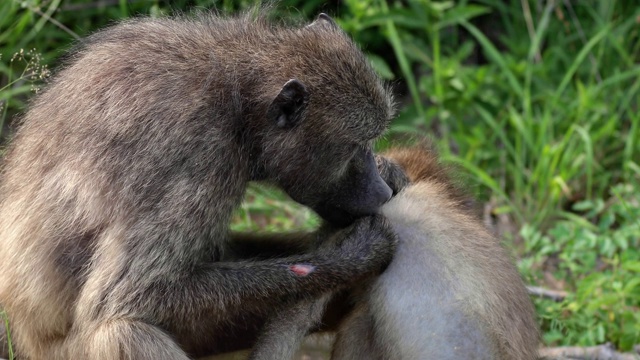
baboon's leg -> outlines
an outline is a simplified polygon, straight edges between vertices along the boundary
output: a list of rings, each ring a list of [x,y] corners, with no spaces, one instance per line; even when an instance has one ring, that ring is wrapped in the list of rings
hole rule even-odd
[[[249,358],[251,360],[291,360],[300,346],[305,336],[320,323],[326,306],[331,297],[331,294],[326,294],[317,299],[307,299],[282,309],[269,319],[262,332]]]
[[[360,304],[340,326],[334,345],[331,358],[333,360],[370,360],[381,359],[383,355],[376,349],[375,344],[374,324],[367,305]]]
[[[89,334],[85,341],[79,341],[71,351],[71,358],[78,359],[105,360],[190,360],[186,354],[169,335],[156,327],[139,321],[121,319],[113,320],[100,324],[93,333]]]

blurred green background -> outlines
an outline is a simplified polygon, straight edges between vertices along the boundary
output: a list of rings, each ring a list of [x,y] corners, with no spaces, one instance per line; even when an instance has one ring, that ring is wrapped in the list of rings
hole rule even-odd
[[[486,223],[492,226],[511,250],[528,284],[569,292],[562,302],[534,298],[547,345],[591,345],[610,342],[623,351],[640,342],[640,95],[640,3],[632,0],[498,0],[456,1],[414,0],[394,1],[366,0],[322,1],[282,0],[276,4],[276,13],[285,18],[312,19],[320,12],[328,12],[362,47],[381,76],[393,84],[401,109],[387,136],[378,144],[381,149],[410,137],[432,136],[444,161],[457,166]],[[76,39],[123,18],[135,16],[163,16],[199,8],[233,12],[252,6],[255,1],[174,0],[0,0],[0,116],[3,144],[10,137],[12,121],[27,107],[29,97],[42,87]],[[291,202],[275,189],[252,185],[233,223],[236,230],[283,230],[315,226],[318,221],[311,212]]]

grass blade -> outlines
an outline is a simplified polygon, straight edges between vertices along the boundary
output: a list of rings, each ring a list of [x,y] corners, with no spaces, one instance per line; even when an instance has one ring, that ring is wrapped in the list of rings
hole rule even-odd
[[[460,24],[475,37],[485,51],[486,55],[496,63],[503,72],[513,91],[517,94],[518,98],[523,97],[523,89],[520,83],[508,66],[504,57],[484,34],[476,27],[467,21],[462,21]]]

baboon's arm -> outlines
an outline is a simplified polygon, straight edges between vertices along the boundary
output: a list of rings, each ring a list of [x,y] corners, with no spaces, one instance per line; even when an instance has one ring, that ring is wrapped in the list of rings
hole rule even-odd
[[[306,254],[267,259],[254,259],[236,260],[223,257],[222,261],[201,262],[178,267],[173,263],[174,269],[168,277],[165,272],[157,271],[158,264],[148,260],[131,260],[125,274],[114,284],[104,289],[101,304],[117,301],[120,305],[125,297],[127,305],[118,307],[124,309],[138,308],[132,313],[142,313],[153,318],[168,316],[167,321],[173,318],[183,319],[202,316],[203,311],[213,313],[216,317],[227,318],[237,310],[260,312],[275,305],[281,305],[284,300],[309,298],[350,285],[362,278],[379,272],[390,262],[395,250],[395,234],[384,217],[377,215],[359,219],[350,227],[336,231],[325,240],[333,246],[323,246],[319,249]],[[113,312],[109,317],[123,315]],[[165,294],[176,294],[168,299]],[[159,313],[160,308],[166,309]]]
[[[200,296],[209,297],[212,304],[219,304],[226,301],[244,303],[255,301],[278,301],[289,296],[298,297],[307,297],[338,289],[351,284],[365,276],[381,271],[393,255],[394,242],[388,240],[395,238],[385,219],[379,216],[358,220],[355,226],[337,231],[325,241],[332,246],[322,246],[319,250],[306,254],[263,260],[246,260],[208,263],[200,267],[197,277],[192,277],[194,290],[203,290],[201,294],[193,294],[194,299]]]

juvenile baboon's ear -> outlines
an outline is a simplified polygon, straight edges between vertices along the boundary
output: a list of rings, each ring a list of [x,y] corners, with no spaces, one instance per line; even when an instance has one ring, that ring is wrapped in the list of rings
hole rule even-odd
[[[325,13],[320,13],[314,22],[309,25],[310,26],[315,26],[320,25],[327,26],[334,29],[339,29],[338,25],[330,16]]]
[[[289,129],[295,126],[301,121],[304,110],[308,102],[309,94],[305,85],[297,79],[292,79],[286,82],[269,107],[267,114],[269,120],[275,122],[278,128]]]

